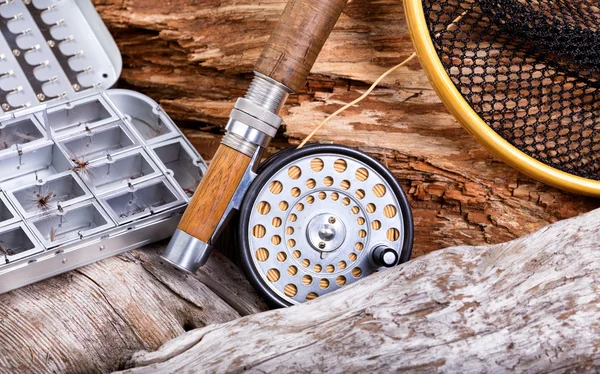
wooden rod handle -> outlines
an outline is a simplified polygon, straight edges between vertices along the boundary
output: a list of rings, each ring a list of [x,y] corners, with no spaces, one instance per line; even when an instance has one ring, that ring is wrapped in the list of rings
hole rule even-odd
[[[295,92],[303,86],[314,63],[348,0],[290,0],[256,66],[255,70],[281,83]],[[221,145],[184,214],[179,224],[178,229],[208,244],[223,216],[251,161],[251,158],[229,147]]]
[[[218,225],[240,182],[251,161],[249,156],[221,144],[207,172],[204,176],[180,222],[178,228],[188,234],[208,244]]]
[[[255,70],[283,84],[292,90],[297,91],[302,88],[310,71],[324,44],[347,3],[347,0],[289,0],[279,21],[256,65]]]

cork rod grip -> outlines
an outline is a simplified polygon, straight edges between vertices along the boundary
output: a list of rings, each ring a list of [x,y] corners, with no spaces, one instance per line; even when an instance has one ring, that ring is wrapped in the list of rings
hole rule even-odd
[[[197,189],[177,228],[206,243],[209,242],[237,188],[252,158],[222,144],[218,150],[208,170]]]
[[[255,67],[255,71],[263,74],[283,84],[294,91],[300,90],[303,86],[310,71],[324,44],[347,3],[347,0],[289,0],[279,21]]]

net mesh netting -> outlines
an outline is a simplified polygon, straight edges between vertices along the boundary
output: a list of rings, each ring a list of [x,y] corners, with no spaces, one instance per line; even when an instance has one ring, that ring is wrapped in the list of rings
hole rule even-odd
[[[524,153],[554,168],[589,179],[600,180],[600,12],[598,1],[584,0],[423,0],[424,12],[433,43],[448,75],[476,113],[501,136]]]

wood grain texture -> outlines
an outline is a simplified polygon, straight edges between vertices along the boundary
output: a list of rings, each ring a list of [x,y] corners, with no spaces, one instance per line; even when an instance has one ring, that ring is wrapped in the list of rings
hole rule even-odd
[[[597,317],[600,310],[598,287],[600,280],[600,266],[598,246],[600,239],[600,209],[588,214],[552,225],[530,235],[504,244],[481,247],[456,247],[438,251],[375,275],[301,306],[258,314],[224,324],[210,326],[190,332],[166,344],[156,352],[137,352],[129,363],[136,368],[128,373],[227,372],[318,372],[337,373],[360,372],[462,373],[549,372],[596,372],[600,364],[599,340],[600,322]]]
[[[218,149],[211,164],[196,191],[178,226],[179,229],[207,244],[210,240],[214,233],[245,172],[250,164],[251,158],[231,148],[222,145]]]
[[[0,296],[0,373],[86,373],[107,372],[118,369],[125,358],[140,349],[156,349],[168,340],[192,329],[212,324],[225,322],[267,309],[265,305],[246,281],[241,272],[222,255],[216,252],[204,267],[193,277],[163,263],[159,256],[166,243],[160,243],[150,248],[136,250]]]
[[[552,222],[571,217],[599,206],[599,200],[567,194],[534,181],[504,164],[480,146],[448,113],[430,86],[418,62],[413,61],[389,77],[367,100],[345,112],[317,134],[316,140],[353,146],[369,153],[388,166],[407,192],[415,218],[415,256],[452,245],[477,245],[503,242],[534,231]],[[97,8],[115,37],[125,59],[121,84],[145,93],[158,101],[185,130],[186,134],[208,161],[213,157],[229,114],[238,96],[243,95],[251,80],[253,67],[285,6],[285,0],[266,0],[259,3],[249,0],[173,0],[169,2],[154,0],[94,0]],[[272,145],[271,152],[299,142],[320,121],[346,103],[360,96],[381,73],[410,55],[412,47],[404,17],[401,0],[354,0],[349,2],[315,64],[305,87],[290,98],[282,113],[284,120],[284,132]]]
[[[281,83],[294,91],[298,91],[303,87],[310,72],[323,46],[327,40],[334,26],[346,5],[347,0],[289,0],[256,65],[255,70]]]

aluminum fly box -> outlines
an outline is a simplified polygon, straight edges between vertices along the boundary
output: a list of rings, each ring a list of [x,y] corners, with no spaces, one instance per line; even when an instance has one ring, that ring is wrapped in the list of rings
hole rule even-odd
[[[122,66],[121,57],[117,46],[89,0],[4,0],[0,5],[0,176],[0,294],[131,249],[171,236],[207,167],[200,156],[156,102],[137,92],[109,89],[118,80]]]

